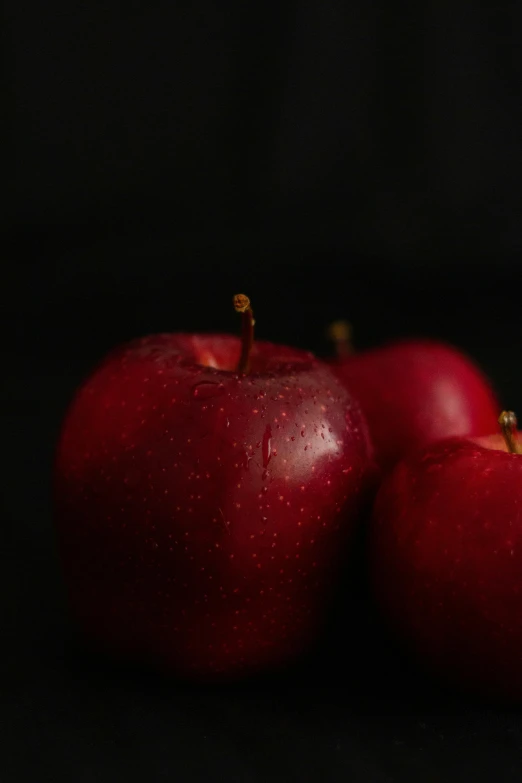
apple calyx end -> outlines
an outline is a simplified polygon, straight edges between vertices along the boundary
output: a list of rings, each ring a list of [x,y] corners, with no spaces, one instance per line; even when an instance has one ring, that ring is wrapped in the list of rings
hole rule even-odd
[[[498,419],[498,422],[501,428],[502,433],[508,452],[514,454],[520,454],[522,453],[520,445],[517,439],[517,417],[513,411],[502,411]]]

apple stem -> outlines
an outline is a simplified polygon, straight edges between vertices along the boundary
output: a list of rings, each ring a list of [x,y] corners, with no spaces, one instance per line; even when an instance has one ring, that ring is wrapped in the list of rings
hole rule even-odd
[[[343,320],[337,320],[328,327],[327,333],[330,339],[334,342],[338,358],[345,358],[353,354],[354,352],[352,341],[352,328],[351,324]]]
[[[245,294],[238,294],[233,297],[233,304],[236,311],[242,315],[242,335],[241,339],[242,343],[241,349],[241,353],[237,368],[237,373],[248,374],[250,367],[250,356],[254,338],[254,323],[253,312],[250,304],[250,300]]]
[[[509,452],[513,454],[522,454],[517,438],[517,419],[515,413],[511,411],[503,411],[500,415],[498,421],[501,427],[503,437]]]

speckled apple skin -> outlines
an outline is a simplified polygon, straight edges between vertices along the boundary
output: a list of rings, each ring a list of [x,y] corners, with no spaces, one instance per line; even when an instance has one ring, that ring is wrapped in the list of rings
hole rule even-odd
[[[488,435],[496,430],[500,405],[486,377],[470,359],[452,346],[430,340],[403,340],[332,361],[332,366],[361,404],[375,449],[377,460],[384,471],[388,471],[409,452],[450,436],[475,436]]]
[[[55,475],[56,523],[72,609],[83,630],[109,649],[184,673],[202,676],[252,671],[283,662],[302,650],[318,631],[340,567],[347,542],[374,483],[375,471],[367,429],[359,407],[329,368],[308,353],[259,341],[254,346],[249,376],[218,368],[235,367],[240,351],[239,339],[223,335],[164,334],[138,340],[114,351],[79,390],[65,419],[58,447]]]
[[[442,441],[400,463],[380,488],[375,505],[370,538],[370,558],[372,578],[377,598],[394,631],[422,663],[445,679],[482,697],[513,701],[522,699],[522,455],[507,453],[500,435],[470,440],[456,438]]]

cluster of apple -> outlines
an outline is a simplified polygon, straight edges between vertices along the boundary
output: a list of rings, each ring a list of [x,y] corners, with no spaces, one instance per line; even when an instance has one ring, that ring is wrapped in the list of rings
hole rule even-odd
[[[522,466],[513,414],[502,413],[486,378],[467,358],[449,346],[423,341],[401,342],[358,355],[349,351],[341,326],[334,328],[340,355],[328,363],[298,349],[253,340],[254,319],[248,298],[240,294],[233,301],[243,320],[242,339],[227,335],[161,334],[139,339],[112,352],[80,388],[67,414],[59,442],[55,474],[56,521],[72,608],[83,630],[104,647],[185,674],[204,677],[256,671],[292,659],[317,637],[359,524],[369,524],[367,561],[376,598],[398,636],[428,665],[451,680],[487,694],[522,697]]]

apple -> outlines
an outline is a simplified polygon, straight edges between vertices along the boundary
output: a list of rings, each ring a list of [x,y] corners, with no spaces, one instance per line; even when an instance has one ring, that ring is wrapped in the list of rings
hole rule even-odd
[[[418,659],[448,681],[473,691],[481,697],[511,700],[522,700],[522,457],[514,414],[504,412],[499,419],[505,436],[445,439],[409,456],[384,480],[377,497],[369,537],[371,581],[379,603],[393,630]]]
[[[344,322],[336,322],[331,330],[338,347],[338,356],[331,364],[341,379],[359,400],[367,421],[379,464],[385,472],[410,451],[446,437],[461,435],[487,435],[494,430],[500,407],[487,379],[469,358],[453,347],[439,342],[426,340],[403,340],[355,354],[350,347]]]
[[[106,649],[182,673],[203,677],[254,671],[286,661],[306,647],[320,627],[342,563],[343,551],[374,482],[375,470],[367,428],[359,407],[328,366],[307,352],[266,342],[253,342],[253,316],[248,299],[240,295],[233,300],[243,319],[243,339],[221,334],[159,334],[139,339],[113,351],[78,391],[67,414],[59,441],[55,472],[56,524],[72,609],[84,632]]]

